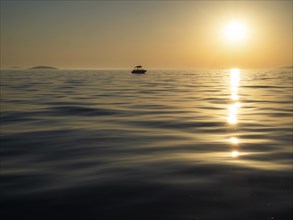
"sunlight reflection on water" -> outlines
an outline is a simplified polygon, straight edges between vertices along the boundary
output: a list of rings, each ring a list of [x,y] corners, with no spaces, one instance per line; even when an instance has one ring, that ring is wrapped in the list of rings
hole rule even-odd
[[[42,215],[50,213],[44,203],[49,204],[56,210],[65,210],[61,219],[80,218],[88,213],[95,219],[166,219],[170,220],[193,219],[195,215],[202,219],[234,220],[236,215],[238,220],[253,220],[264,219],[273,212],[281,219],[291,219],[292,165],[292,73],[283,69],[264,72],[235,69],[231,70],[183,71],[149,71],[144,75],[135,75],[127,71],[40,71],[22,70],[1,72],[1,125],[6,128],[1,130],[1,178],[4,189],[1,195],[2,202],[6,207],[7,219],[13,219],[9,216],[17,209],[19,216],[28,211]],[[263,203],[268,201],[274,202],[269,211]],[[130,209],[135,211],[133,218],[129,218]],[[243,214],[243,207],[250,211]],[[61,212],[52,211],[53,215]]]
[[[235,68],[232,69],[230,69],[230,100],[231,98],[230,103],[228,106],[228,116],[227,120],[229,124],[230,128],[230,135],[229,142],[231,143],[232,147],[231,153],[230,157],[237,158],[239,155],[239,140],[236,134],[238,128],[237,123],[238,125],[238,118],[237,118],[241,104],[238,100],[239,100],[238,89],[240,82],[240,70]]]

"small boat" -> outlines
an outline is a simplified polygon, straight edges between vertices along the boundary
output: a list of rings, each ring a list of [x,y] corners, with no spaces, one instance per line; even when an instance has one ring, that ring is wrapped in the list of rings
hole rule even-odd
[[[131,73],[136,74],[143,74],[148,70],[145,70],[141,67],[143,66],[136,66],[131,72]]]

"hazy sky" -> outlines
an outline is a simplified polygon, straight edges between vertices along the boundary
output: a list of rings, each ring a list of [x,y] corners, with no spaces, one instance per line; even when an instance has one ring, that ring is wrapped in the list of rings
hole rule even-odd
[[[11,1],[1,1],[1,67],[5,68],[14,66],[29,67],[40,65],[46,65],[64,68],[131,68],[135,65],[142,65],[148,68],[228,68],[232,67],[247,68],[272,67],[292,65],[292,1],[157,1]],[[245,25],[245,37],[240,41],[235,42],[224,37],[225,25],[234,20]]]

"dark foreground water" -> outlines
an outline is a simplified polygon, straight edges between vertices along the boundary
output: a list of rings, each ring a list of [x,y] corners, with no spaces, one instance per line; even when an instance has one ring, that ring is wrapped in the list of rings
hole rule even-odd
[[[2,219],[90,219],[105,220],[109,219],[148,220],[292,220],[292,70],[277,69],[265,71],[244,70],[178,71],[150,71],[144,75],[134,75],[126,71],[55,71],[49,70],[1,71],[1,214]]]

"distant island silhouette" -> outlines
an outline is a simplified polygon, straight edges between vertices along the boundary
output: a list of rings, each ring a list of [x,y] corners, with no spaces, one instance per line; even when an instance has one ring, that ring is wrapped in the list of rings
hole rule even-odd
[[[284,66],[286,67],[281,67],[284,69],[293,69],[293,66]]]
[[[56,69],[58,68],[47,66],[35,66],[37,67],[28,68],[31,69]]]

